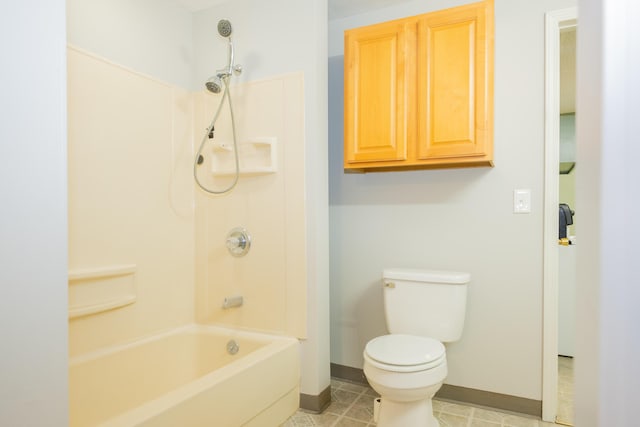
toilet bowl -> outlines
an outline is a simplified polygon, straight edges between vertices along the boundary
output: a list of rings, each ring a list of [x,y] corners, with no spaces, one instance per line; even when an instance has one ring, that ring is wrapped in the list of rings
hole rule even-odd
[[[385,269],[383,273],[383,293],[386,323],[389,334],[374,338],[368,342],[363,352],[364,361],[363,371],[371,387],[380,394],[380,405],[376,405],[377,427],[439,427],[439,423],[433,415],[432,398],[442,385],[448,372],[444,343],[457,341],[461,337],[465,315],[467,286],[471,276],[467,273],[411,269]]]
[[[391,334],[375,338],[368,343],[364,352],[364,372],[372,388],[381,395],[381,399],[377,422],[379,427],[437,427],[440,423],[433,417],[432,398],[441,386],[447,375],[447,367],[445,349],[443,344],[433,338],[400,334]]]

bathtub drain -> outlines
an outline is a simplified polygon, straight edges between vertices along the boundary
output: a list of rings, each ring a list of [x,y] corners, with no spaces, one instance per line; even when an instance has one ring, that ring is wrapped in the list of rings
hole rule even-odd
[[[235,340],[231,340],[227,343],[226,347],[229,354],[234,355],[239,351],[239,346]]]

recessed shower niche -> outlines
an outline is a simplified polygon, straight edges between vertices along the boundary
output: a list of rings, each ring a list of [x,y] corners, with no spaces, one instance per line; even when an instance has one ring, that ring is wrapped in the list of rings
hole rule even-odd
[[[273,137],[255,137],[238,143],[239,157],[239,167],[241,175],[253,175],[268,174],[277,172],[277,138]],[[211,168],[213,176],[220,176],[233,175],[235,172],[235,160],[233,143],[228,141],[218,141],[213,144],[213,148]]]

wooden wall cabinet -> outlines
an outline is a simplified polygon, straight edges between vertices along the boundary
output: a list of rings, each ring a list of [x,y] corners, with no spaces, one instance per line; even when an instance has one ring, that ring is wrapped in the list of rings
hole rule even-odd
[[[448,9],[345,31],[344,150],[344,169],[351,171],[364,171],[479,166],[493,166],[493,0]]]

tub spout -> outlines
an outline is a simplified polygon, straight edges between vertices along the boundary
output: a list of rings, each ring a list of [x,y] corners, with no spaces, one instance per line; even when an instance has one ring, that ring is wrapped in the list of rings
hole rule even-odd
[[[231,297],[225,297],[222,306],[224,309],[241,306],[243,303],[243,297],[241,296],[235,296]]]

